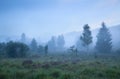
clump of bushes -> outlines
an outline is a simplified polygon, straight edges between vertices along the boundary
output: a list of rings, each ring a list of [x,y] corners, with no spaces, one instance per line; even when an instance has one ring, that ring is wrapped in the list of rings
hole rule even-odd
[[[61,75],[61,71],[57,70],[55,70],[51,72],[50,75],[51,76],[56,79],[60,77]]]
[[[8,79],[9,77],[8,73],[2,72],[0,72],[0,79]]]
[[[32,67],[33,63],[33,61],[31,60],[25,60],[22,62],[22,66],[26,68],[28,68]]]
[[[60,79],[74,79],[72,75],[73,74],[66,73],[62,75]]]
[[[27,55],[28,50],[29,52],[29,48],[26,44],[18,42],[13,42],[11,41],[7,43],[0,43],[0,56],[4,57],[15,58],[20,58],[28,56]]]
[[[47,79],[48,75],[42,72],[43,73],[37,73],[34,79]]]

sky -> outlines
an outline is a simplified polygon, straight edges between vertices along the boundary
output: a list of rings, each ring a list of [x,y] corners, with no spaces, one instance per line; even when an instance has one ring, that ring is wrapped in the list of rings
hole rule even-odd
[[[120,0],[0,0],[0,36],[15,36],[20,35],[23,33],[30,37],[38,37],[43,38],[50,37],[54,35],[64,34],[65,33],[75,31],[80,31],[85,24],[89,24],[92,30],[93,29],[99,28],[102,21],[103,22],[104,21],[108,27],[111,26],[115,25],[120,24]]]

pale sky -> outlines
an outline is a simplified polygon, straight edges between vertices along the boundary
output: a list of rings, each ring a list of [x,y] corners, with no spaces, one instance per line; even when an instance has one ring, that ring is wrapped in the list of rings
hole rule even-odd
[[[104,21],[108,26],[112,26],[115,25],[120,24],[120,0],[0,0],[0,35],[4,36],[8,36],[21,35],[21,33],[24,33],[30,37],[40,37],[56,35],[73,31],[77,31],[81,30],[84,24],[89,24],[91,27],[91,29],[99,28],[102,21],[103,22]]]

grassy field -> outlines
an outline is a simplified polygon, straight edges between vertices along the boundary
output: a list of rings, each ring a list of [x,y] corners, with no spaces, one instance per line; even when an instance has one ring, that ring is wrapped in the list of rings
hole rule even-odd
[[[18,59],[0,59],[0,79],[120,79],[120,60],[119,56],[115,56],[111,55],[107,56],[100,56],[96,57],[93,55],[80,55],[76,56],[72,55],[59,54],[59,55],[52,54],[48,56],[46,56],[34,57]]]

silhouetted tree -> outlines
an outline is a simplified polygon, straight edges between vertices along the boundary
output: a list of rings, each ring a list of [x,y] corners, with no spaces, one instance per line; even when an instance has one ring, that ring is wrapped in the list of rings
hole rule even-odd
[[[4,43],[0,43],[0,57],[5,57],[6,55],[5,51],[7,50],[5,50],[6,44]]]
[[[102,24],[102,28],[100,29],[98,34],[97,37],[96,47],[95,47],[97,51],[98,52],[103,53],[107,53],[111,52],[112,46],[112,44],[111,39],[112,41],[111,35],[108,28],[106,26],[104,22]]]
[[[64,37],[63,35],[59,35],[57,39],[57,47],[58,51],[63,51],[64,49],[65,42]]]
[[[38,46],[37,47],[37,42],[34,37],[31,42],[30,47],[32,52],[37,52]]]
[[[89,45],[92,43],[92,36],[89,25],[87,24],[83,27],[84,29],[84,30],[81,37],[80,38],[83,44],[83,47],[84,45],[87,49],[88,52]]]
[[[21,42],[26,44],[26,37],[25,33],[22,33],[21,38]]]
[[[49,42],[48,43],[48,51],[53,52],[57,51],[56,50],[56,40],[54,36],[53,36]]]
[[[45,48],[45,55],[49,54],[48,53],[48,45],[46,45]]]
[[[29,47],[26,45],[22,43],[17,42],[13,42],[11,41],[6,44],[6,48],[5,49],[8,57],[16,58],[19,57],[26,57],[28,50],[29,52]]]

